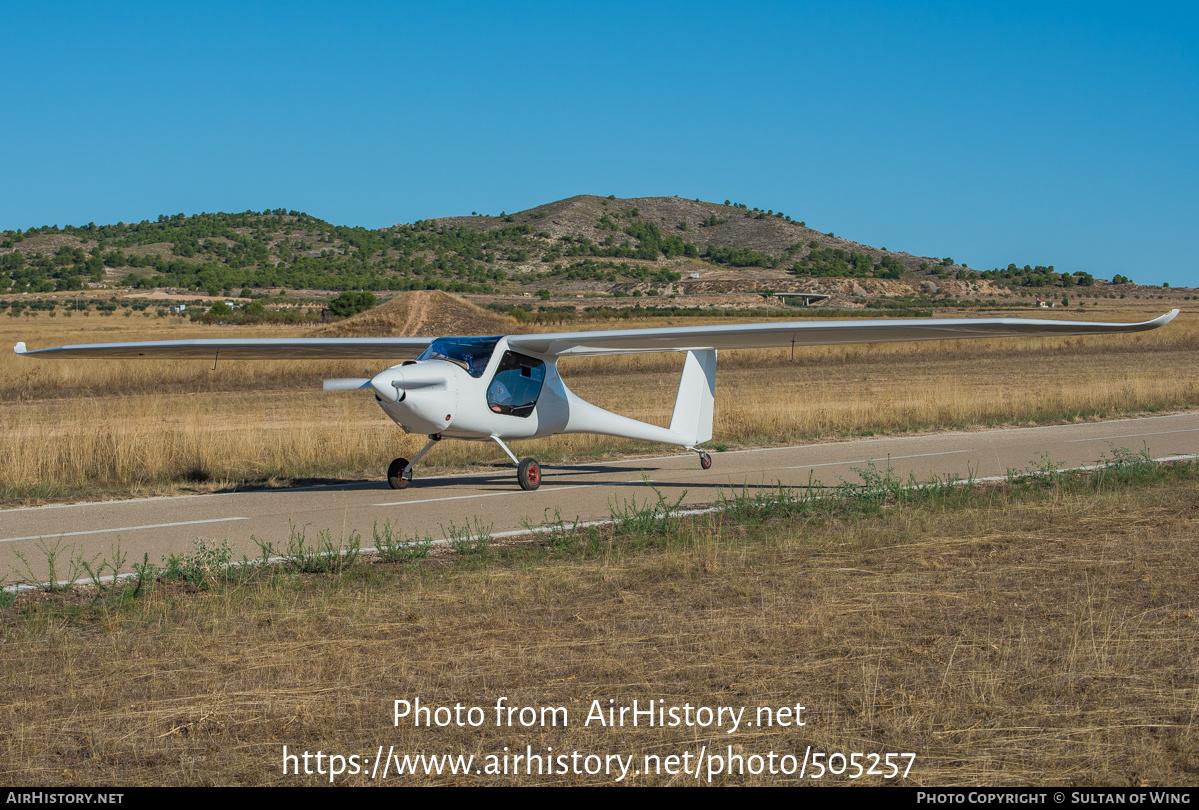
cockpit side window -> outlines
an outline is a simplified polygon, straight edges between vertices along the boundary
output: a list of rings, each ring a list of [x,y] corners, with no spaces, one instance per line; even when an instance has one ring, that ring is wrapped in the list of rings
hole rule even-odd
[[[482,376],[500,338],[500,336],[481,338],[438,338],[416,359],[421,360],[443,360],[454,363],[465,369],[472,377],[477,378]]]
[[[532,413],[543,385],[545,377],[545,364],[541,360],[511,351],[505,351],[487,392],[488,406],[492,412],[521,417],[526,417]]]

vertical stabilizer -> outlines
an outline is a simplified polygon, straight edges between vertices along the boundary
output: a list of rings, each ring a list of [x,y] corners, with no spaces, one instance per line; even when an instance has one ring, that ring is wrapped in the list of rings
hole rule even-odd
[[[713,349],[687,352],[678,392],[670,426],[671,431],[680,433],[692,440],[693,444],[699,444],[712,439],[715,379],[717,352]]]

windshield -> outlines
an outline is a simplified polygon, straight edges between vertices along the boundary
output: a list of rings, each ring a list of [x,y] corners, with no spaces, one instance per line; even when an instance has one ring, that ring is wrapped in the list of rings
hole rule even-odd
[[[482,376],[500,336],[476,338],[441,338],[434,341],[417,359],[422,360],[443,360],[455,363],[463,368],[474,378]]]

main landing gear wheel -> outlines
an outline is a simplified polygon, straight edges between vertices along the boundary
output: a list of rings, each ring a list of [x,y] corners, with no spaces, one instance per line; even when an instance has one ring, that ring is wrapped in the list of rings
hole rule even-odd
[[[529,491],[538,489],[541,481],[541,472],[539,464],[534,458],[525,458],[519,463],[518,470],[518,480],[522,489]]]
[[[712,459],[710,455],[706,452],[701,452],[699,457],[700,465],[702,469],[706,470],[710,468],[712,464]]]
[[[410,469],[405,477],[404,472],[405,468],[409,464],[408,460],[403,458],[396,458],[390,465],[388,469],[387,478],[389,485],[392,489],[405,489],[410,485],[412,478],[412,472]]]

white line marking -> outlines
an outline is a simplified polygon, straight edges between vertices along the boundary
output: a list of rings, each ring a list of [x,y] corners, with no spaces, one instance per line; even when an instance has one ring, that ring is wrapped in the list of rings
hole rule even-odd
[[[1074,443],[1128,438],[1150,436],[1165,435],[1183,433],[1199,432],[1199,428],[1194,428],[1190,429],[1144,433],[1130,434],[1096,437],[1083,439],[1069,440],[1063,443]]]
[[[0,538],[0,542],[9,542],[42,539],[46,537],[63,537],[88,535],[162,528],[190,525],[249,520],[249,517],[228,517],[225,518],[143,525],[70,532],[54,532],[46,534],[18,537]]]

